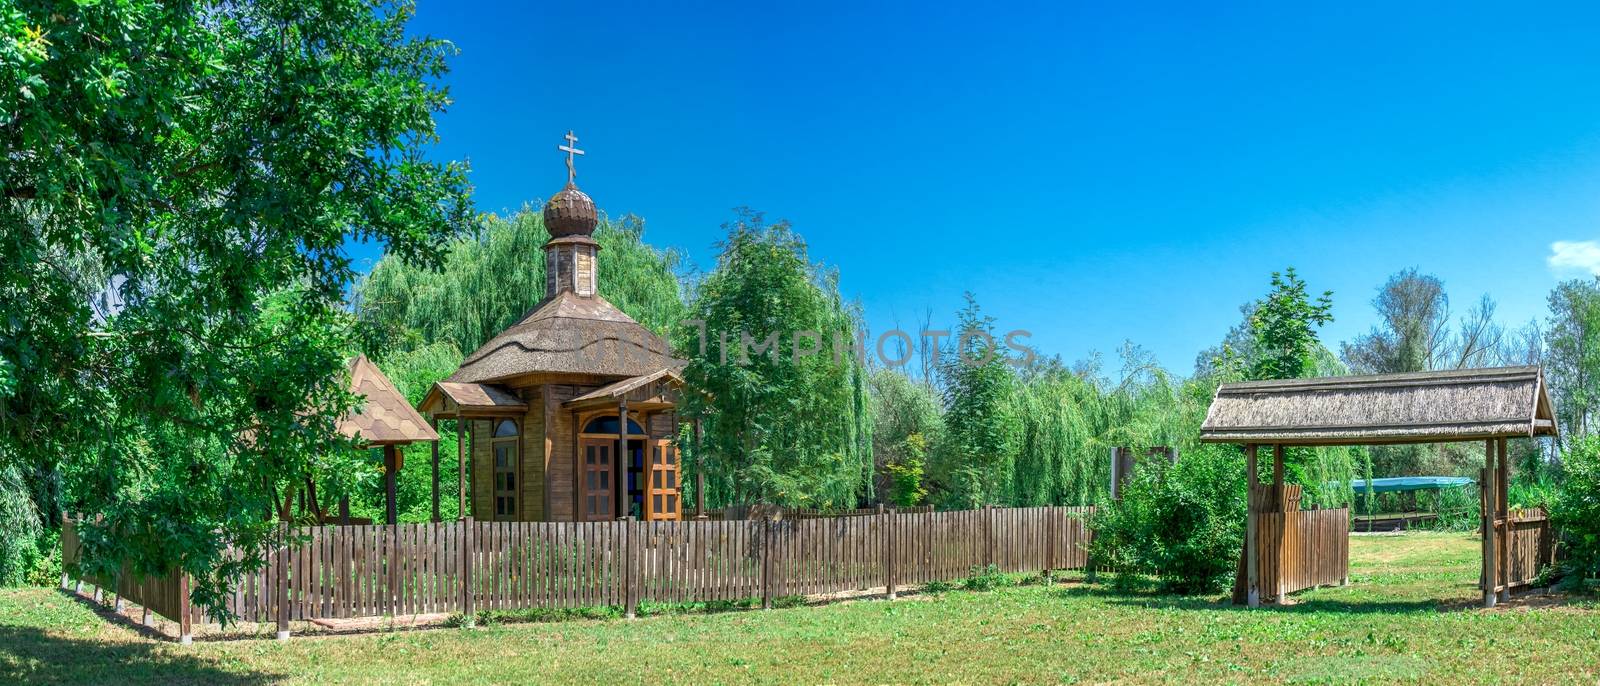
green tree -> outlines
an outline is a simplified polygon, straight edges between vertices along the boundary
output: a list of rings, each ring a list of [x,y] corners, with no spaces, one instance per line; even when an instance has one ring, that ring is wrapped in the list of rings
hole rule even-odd
[[[966,293],[966,305],[958,315],[958,325],[948,348],[941,352],[938,367],[945,409],[945,429],[936,456],[933,472],[942,505],[953,508],[971,508],[991,504],[1004,504],[1011,496],[1019,428],[1012,396],[1018,381],[1010,356],[995,335],[993,318],[982,314],[974,294]]]
[[[872,421],[862,352],[858,347],[859,311],[838,294],[837,274],[809,261],[804,240],[784,222],[767,225],[759,213],[744,211],[727,228],[716,268],[699,285],[688,316],[698,325],[680,328],[676,343],[688,361],[683,413],[702,422],[708,504],[761,502],[810,507],[851,507],[872,497]]]
[[[937,394],[929,385],[913,380],[898,369],[879,369],[870,376],[873,424],[872,441],[880,491],[887,499],[901,506],[920,505],[927,492],[924,482],[927,456],[931,446],[937,444],[942,431],[942,420]]]
[[[349,454],[331,424],[353,401],[338,382],[346,354],[365,342],[345,311],[344,295],[355,274],[342,248],[348,239],[379,241],[393,255],[425,266],[438,263],[445,240],[467,226],[471,214],[463,165],[428,161],[422,150],[435,140],[434,117],[449,101],[439,83],[452,48],[445,41],[407,36],[410,5],[347,0],[174,3],[128,0],[121,2],[23,2],[0,12],[0,193],[0,463],[61,473],[67,508],[104,516],[84,529],[84,571],[108,576],[125,564],[137,575],[182,567],[196,577],[195,600],[215,609],[233,571],[256,563],[271,526],[263,520],[277,494],[320,469],[336,469]],[[245,554],[237,561],[221,556],[230,545]]]
[[[1564,441],[1590,434],[1591,418],[1600,404],[1600,279],[1567,281],[1558,285],[1549,295],[1550,316],[1546,327],[1545,340],[1547,347],[1545,362],[1550,372],[1552,390]]]
[[[1282,273],[1274,272],[1271,279],[1272,290],[1254,309],[1251,320],[1255,351],[1258,356],[1250,372],[1252,379],[1289,379],[1309,376],[1316,367],[1317,351],[1322,347],[1316,335],[1316,328],[1332,321],[1331,290],[1314,300],[1308,296],[1305,282],[1299,278],[1291,266]]]

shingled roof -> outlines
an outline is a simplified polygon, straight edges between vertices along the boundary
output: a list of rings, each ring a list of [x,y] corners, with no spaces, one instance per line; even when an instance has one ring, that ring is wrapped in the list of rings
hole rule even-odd
[[[1383,444],[1459,441],[1506,437],[1556,435],[1553,410],[1539,366],[1526,366],[1223,384],[1218,388],[1201,430],[1201,442],[1215,442],[1299,445]]]
[[[336,428],[344,435],[358,439],[370,445],[399,444],[423,441],[438,441],[438,435],[383,373],[363,355],[359,355],[349,361],[350,392],[366,397],[359,412],[340,419]]]
[[[682,366],[683,362],[672,358],[667,343],[599,296],[581,297],[569,291],[562,291],[539,305],[521,320],[492,339],[466,358],[460,367],[447,381],[470,383],[492,382],[530,373],[566,373],[629,377],[651,374],[664,368]]]

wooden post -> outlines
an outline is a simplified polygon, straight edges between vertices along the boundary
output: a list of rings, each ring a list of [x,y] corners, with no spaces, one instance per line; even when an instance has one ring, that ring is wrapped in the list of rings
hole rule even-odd
[[[1496,583],[1499,577],[1496,550],[1497,496],[1495,454],[1495,441],[1491,439],[1486,441],[1486,465],[1484,471],[1483,489],[1485,494],[1483,501],[1482,551],[1483,565],[1483,604],[1485,608],[1494,608],[1497,600]]]
[[[1272,503],[1273,518],[1281,523],[1273,528],[1275,533],[1270,550],[1266,553],[1273,556],[1275,573],[1275,598],[1281,604],[1286,593],[1284,566],[1281,560],[1284,548],[1284,536],[1287,525],[1287,515],[1284,456],[1284,447],[1280,444],[1273,445],[1274,472]]]
[[[179,624],[179,644],[188,645],[192,643],[192,611],[190,595],[191,578],[188,574],[180,571],[179,596],[178,600]]]
[[[626,618],[631,619],[636,617],[638,601],[638,583],[642,576],[641,564],[643,559],[638,549],[640,545],[636,539],[639,535],[638,528],[630,514],[623,519],[625,552],[624,557],[625,576],[623,593]]]
[[[1260,602],[1259,583],[1259,543],[1257,539],[1258,528],[1257,497],[1258,468],[1257,461],[1258,445],[1250,444],[1245,446],[1247,461],[1247,527],[1245,545],[1247,574],[1246,598],[1248,607],[1259,607]]]
[[[276,605],[276,640],[286,640],[290,637],[289,622],[290,615],[289,568],[289,549],[287,543],[287,526],[279,526],[279,546],[276,552],[274,564],[274,569],[277,582]]]
[[[773,609],[773,515],[766,513],[762,517],[762,609]]]
[[[442,521],[440,493],[440,461],[439,440],[435,439],[432,443],[431,452],[432,464],[431,487],[432,522],[437,523]],[[430,424],[435,430],[436,436],[438,431],[438,420],[430,417]]]
[[[464,625],[470,627],[475,625],[474,593],[473,582],[473,562],[475,558],[474,552],[477,542],[473,534],[475,527],[475,522],[468,516],[457,521],[462,528],[462,604],[464,620]]]
[[[1041,577],[1048,582],[1055,566],[1056,557],[1056,538],[1058,534],[1057,520],[1058,510],[1054,507],[1047,507],[1042,511],[1045,518],[1045,538],[1044,562]]]
[[[397,472],[400,464],[398,450],[394,445],[384,445],[385,468],[386,514],[386,523],[392,526],[397,523]]]
[[[1510,464],[1507,465],[1506,440],[1500,438],[1494,442],[1494,451],[1499,454],[1499,473],[1494,474],[1494,488],[1499,495],[1494,508],[1504,522],[1499,529],[1499,560],[1495,567],[1499,569],[1499,577],[1498,584],[1502,586],[1498,596],[1500,601],[1510,601]]]
[[[696,519],[705,519],[705,460],[703,450],[703,441],[702,426],[700,418],[694,418],[693,423],[695,475]]]
[[[898,556],[897,543],[897,520],[894,509],[890,509],[883,519],[886,529],[885,534],[886,556],[885,560],[886,584],[886,595],[889,600],[897,599],[896,576],[896,564]]]
[[[994,505],[985,505],[985,566],[984,573],[988,574],[989,568],[995,566],[994,541]]]
[[[339,511],[340,523],[343,525],[350,525],[350,506],[348,496],[340,498],[338,508],[339,506]]]
[[[616,503],[614,517],[631,516],[631,497],[627,490],[627,473],[632,468],[631,457],[627,451],[628,433],[628,421],[627,400],[625,392],[618,401],[618,418],[619,422],[617,444],[613,460],[613,485],[612,489]],[[639,478],[648,504],[650,466],[648,460],[644,470]],[[641,509],[641,518],[648,520],[646,508]]]
[[[466,502],[467,489],[466,480],[465,435],[464,422],[458,411],[455,421],[457,434],[458,452],[458,521],[465,521],[468,517],[468,512]]]

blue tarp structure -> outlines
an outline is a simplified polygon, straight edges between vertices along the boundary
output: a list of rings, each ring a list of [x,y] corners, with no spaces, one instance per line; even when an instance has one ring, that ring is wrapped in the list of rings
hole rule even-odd
[[[1424,476],[1413,476],[1411,477],[1395,477],[1377,478],[1370,480],[1354,480],[1351,485],[1357,495],[1367,494],[1369,482],[1373,493],[1431,490],[1440,490],[1453,487],[1461,487],[1476,483],[1473,479],[1464,477]],[[1341,484],[1329,481],[1328,488],[1336,488]]]

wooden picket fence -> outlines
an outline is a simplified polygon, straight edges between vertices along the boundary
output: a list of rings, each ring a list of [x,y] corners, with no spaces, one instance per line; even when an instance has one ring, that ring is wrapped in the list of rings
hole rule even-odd
[[[891,595],[904,586],[961,579],[988,565],[1007,573],[1085,568],[1089,535],[1085,520],[1092,507],[1038,507],[939,512],[900,512],[842,517],[717,521],[489,522],[471,521],[420,524],[304,527],[293,532],[294,542],[270,552],[263,567],[240,578],[226,604],[241,621],[275,623],[284,636],[291,621],[528,609],[615,606],[630,612],[642,602],[671,603],[760,600],[767,607],[778,597],[883,589]],[[148,594],[129,587],[127,597],[173,620],[201,621],[176,576],[148,582]],[[63,533],[64,559],[75,556],[76,538]]]
[[[1276,598],[1305,589],[1342,584],[1348,579],[1349,541],[1349,508],[1268,513],[1258,515],[1258,536],[1263,554],[1260,575],[1263,594],[1270,593]]]
[[[844,509],[845,510],[794,507],[749,505],[737,505],[723,508],[705,510],[704,518],[714,520],[741,520],[774,517],[781,519],[803,519],[866,516],[885,514],[883,507]],[[921,513],[934,511],[931,505],[896,508],[899,513]]]
[[[1302,489],[1299,485],[1260,483],[1252,487],[1249,499],[1255,522],[1255,549],[1257,553],[1257,586],[1262,600],[1275,599],[1281,600],[1288,594],[1318,586],[1343,584],[1348,581],[1350,512],[1348,508],[1301,510]],[[1248,550],[1248,545],[1240,552],[1233,591],[1234,604],[1247,604],[1249,599]]]
[[[1544,568],[1555,562],[1555,533],[1544,508],[1513,509],[1507,518],[1496,524],[1497,534],[1501,527],[1509,526],[1509,547],[1502,559],[1506,565],[1506,579],[1509,589],[1529,585],[1537,579]]]

